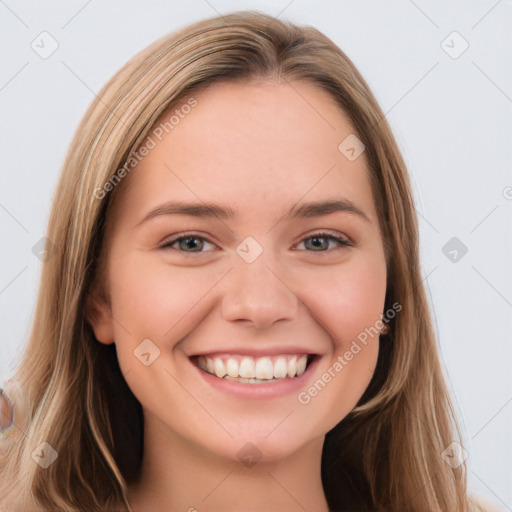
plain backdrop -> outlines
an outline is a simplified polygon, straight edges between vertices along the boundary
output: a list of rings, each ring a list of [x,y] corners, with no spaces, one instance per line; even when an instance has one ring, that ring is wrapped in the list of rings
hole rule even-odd
[[[36,255],[39,240],[44,236],[57,176],[76,127],[95,94],[126,61],[157,38],[196,20],[240,9],[254,9],[320,29],[345,51],[367,80],[387,116],[408,165],[414,189],[420,226],[422,266],[448,381],[464,431],[468,459],[470,488],[505,509],[512,510],[512,146],[512,4],[510,0],[468,1],[325,1],[287,0],[265,1],[233,0],[143,1],[85,0],[32,2],[0,0],[0,155],[0,227],[2,236],[0,274],[0,378],[9,376],[28,334],[43,264]],[[47,52],[58,46],[51,55],[42,55],[41,37]]]

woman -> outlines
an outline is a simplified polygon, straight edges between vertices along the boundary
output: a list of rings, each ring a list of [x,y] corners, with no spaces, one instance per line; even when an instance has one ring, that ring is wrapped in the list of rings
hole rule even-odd
[[[347,56],[321,33],[253,12],[243,12],[203,21],[156,42],[125,65],[102,90],[81,123],[70,148],[56,192],[47,235],[55,249],[45,263],[33,329],[23,360],[12,380],[21,391],[11,392],[17,415],[16,426],[1,444],[1,511],[287,510],[472,511],[484,509],[467,494],[464,455],[441,369],[419,265],[418,228],[406,169],[383,113],[363,79]]]

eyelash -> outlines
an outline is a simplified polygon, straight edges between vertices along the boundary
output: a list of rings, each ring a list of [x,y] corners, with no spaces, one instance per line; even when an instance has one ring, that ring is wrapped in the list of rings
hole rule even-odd
[[[318,232],[301,239],[299,243],[315,238],[323,238],[334,241],[339,243],[341,247],[331,249],[316,251],[311,250],[311,251],[306,250],[306,252],[310,252],[327,253],[345,247],[350,247],[354,244],[344,239],[325,232]],[[192,233],[190,234],[181,234],[166,240],[163,244],[158,247],[161,249],[172,249],[172,245],[182,240],[191,239],[201,240],[210,243],[208,239],[204,237]],[[196,251],[198,252],[190,251],[178,251],[187,254],[199,254],[210,251]]]

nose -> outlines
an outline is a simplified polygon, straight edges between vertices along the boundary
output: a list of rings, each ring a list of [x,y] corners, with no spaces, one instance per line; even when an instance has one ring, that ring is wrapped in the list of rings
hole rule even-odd
[[[280,320],[291,320],[296,318],[299,305],[299,299],[279,271],[275,263],[265,256],[265,251],[260,257],[251,263],[245,262],[242,258],[238,258],[233,269],[228,273],[221,309],[223,319],[230,321],[245,321],[260,329],[265,328]]]

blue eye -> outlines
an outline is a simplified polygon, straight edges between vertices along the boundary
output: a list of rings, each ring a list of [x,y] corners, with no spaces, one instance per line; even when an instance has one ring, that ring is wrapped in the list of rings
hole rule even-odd
[[[165,249],[170,248],[177,243],[180,251],[185,252],[192,252],[192,253],[203,252],[205,251],[200,250],[205,246],[205,242],[210,243],[204,237],[193,235],[186,235],[184,236],[176,237],[164,243],[160,248]],[[213,244],[209,244],[215,247],[217,247]],[[187,249],[192,249],[190,251]]]
[[[326,249],[328,248],[329,242],[335,242],[341,246],[350,246],[352,245],[349,241],[333,235],[326,233],[317,233],[305,238],[299,243],[301,243],[308,241],[314,242],[308,246],[312,248],[312,252],[327,252]],[[304,243],[305,248],[308,244]]]
[[[175,244],[180,252],[196,253],[207,252],[203,250],[208,243],[215,248],[219,248],[214,244],[210,242],[204,237],[192,234],[187,235],[183,235],[172,238],[163,243],[160,247],[162,249],[174,249]],[[316,233],[301,240],[299,244],[304,243],[304,247],[312,252],[328,252],[330,242],[334,242],[340,246],[353,246],[348,240],[326,233]],[[308,244],[308,241],[313,242]]]

